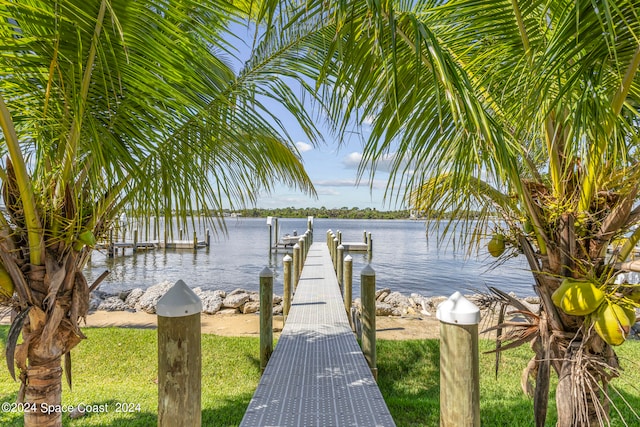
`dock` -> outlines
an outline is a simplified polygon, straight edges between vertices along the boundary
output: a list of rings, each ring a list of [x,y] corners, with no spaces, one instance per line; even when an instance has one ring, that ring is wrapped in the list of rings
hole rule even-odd
[[[310,246],[284,328],[241,423],[242,427],[283,426],[315,426],[319,427],[336,426],[396,426],[392,418],[371,371],[351,329],[327,244],[323,242],[315,242]]]
[[[160,249],[173,250],[177,250],[190,249],[195,250],[203,248],[208,248],[210,245],[210,231],[206,230],[205,240],[199,239],[195,233],[193,239],[186,240],[182,239],[178,240],[169,240],[165,234],[165,240],[138,241],[138,230],[133,230],[133,240],[127,240],[124,232],[121,241],[114,240],[114,232],[110,233],[108,241],[101,242],[96,246],[97,248],[106,249],[109,257],[113,258],[119,250],[124,255],[126,249],[132,249],[132,252]],[[182,237],[182,230],[180,233]]]

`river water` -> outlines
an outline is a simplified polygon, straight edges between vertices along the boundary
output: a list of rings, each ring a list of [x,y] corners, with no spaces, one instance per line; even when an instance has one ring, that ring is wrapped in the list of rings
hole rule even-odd
[[[475,289],[486,290],[486,286],[494,286],[521,296],[533,295],[533,280],[524,256],[518,256],[497,267],[490,264],[495,260],[485,252],[468,256],[466,248],[456,246],[452,243],[438,245],[436,235],[428,235],[425,222],[413,220],[367,220],[317,219],[313,220],[315,241],[324,241],[327,230],[341,231],[345,242],[361,242],[365,231],[372,234],[373,250],[370,258],[366,253],[352,252],[354,297],[359,295],[360,272],[369,262],[376,273],[376,288],[386,288],[406,294],[417,293],[426,296],[447,296],[456,291],[471,293]],[[226,218],[227,233],[212,233],[210,248],[194,250],[161,250],[139,251],[135,256],[129,248],[124,256],[119,255],[111,259],[106,256],[106,251],[96,251],[84,272],[90,284],[105,270],[112,272],[100,287],[101,291],[112,293],[137,287],[146,288],[166,280],[173,282],[182,279],[192,288],[232,291],[237,288],[257,291],[259,287],[259,273],[266,265],[275,272],[275,293],[282,294],[282,259],[285,252],[272,253],[269,249],[269,228],[264,218]],[[301,234],[306,230],[307,220],[279,218],[280,234],[297,231]],[[199,237],[204,237],[204,227],[196,227]],[[193,236],[193,231],[185,230],[185,236]]]

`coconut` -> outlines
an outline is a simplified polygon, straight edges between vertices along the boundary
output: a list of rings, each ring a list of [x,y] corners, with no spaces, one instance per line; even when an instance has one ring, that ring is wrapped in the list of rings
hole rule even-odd
[[[504,236],[501,234],[494,234],[492,238],[489,242],[487,246],[489,253],[494,257],[498,257],[504,253],[505,249],[505,245]]]
[[[6,270],[2,264],[0,264],[0,295],[5,298],[9,298],[13,296],[14,290],[14,284],[9,274]]]
[[[605,295],[603,291],[597,287],[591,282],[584,280],[575,280],[570,278],[566,278],[561,285],[552,295],[552,301],[566,313],[570,315],[583,316],[591,313],[597,310],[604,300]]]
[[[629,315],[621,305],[609,302],[602,305],[596,314],[594,321],[594,328],[598,334],[606,342],[611,345],[620,345],[625,341],[631,326]]]

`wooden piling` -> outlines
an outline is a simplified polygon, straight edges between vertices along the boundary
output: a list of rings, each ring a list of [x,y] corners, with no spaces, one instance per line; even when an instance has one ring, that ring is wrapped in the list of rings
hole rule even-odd
[[[346,311],[349,316],[351,308],[352,302],[352,273],[353,261],[351,256],[347,255],[344,259],[343,273],[344,287],[344,302]]]
[[[297,287],[298,283],[301,272],[301,262],[300,245],[296,243],[293,248],[293,280],[294,294]]]
[[[267,266],[260,272],[260,364],[261,372],[264,372],[270,357],[273,351],[273,272]]]
[[[439,305],[437,311],[437,317],[440,321],[440,427],[448,427],[466,426],[475,427],[480,427],[478,324],[480,317],[478,308],[457,291],[450,298]]]
[[[200,300],[183,281],[179,280],[157,303],[158,339],[158,426],[166,427],[181,426],[201,426],[201,316],[202,305]]]
[[[376,338],[376,300],[375,295],[376,289],[375,270],[368,264],[361,272],[361,293],[362,315],[362,349],[365,357],[374,377],[377,382]]]
[[[114,258],[115,254],[115,249],[113,237],[113,229],[111,229],[109,233],[109,237],[108,248],[107,254],[108,258]]]
[[[341,243],[337,248],[337,270],[336,274],[337,276],[338,284],[342,294],[344,280],[343,277],[344,252],[344,247]]]
[[[336,271],[337,273],[338,255],[338,249],[339,241],[337,237],[336,236],[333,240],[332,244],[333,250],[333,263],[334,271]]]
[[[134,253],[137,252],[138,240],[138,229],[135,229],[133,233],[133,251]]]
[[[198,232],[194,231],[193,236],[193,246],[194,250],[197,250],[198,248],[198,242],[197,233]]]
[[[290,309],[291,303],[291,297],[292,265],[293,258],[288,254],[283,257],[283,317],[285,324]]]
[[[298,243],[300,247],[300,269],[302,269],[302,264],[303,266],[305,261],[306,255],[306,249],[305,240],[302,236],[298,239]]]

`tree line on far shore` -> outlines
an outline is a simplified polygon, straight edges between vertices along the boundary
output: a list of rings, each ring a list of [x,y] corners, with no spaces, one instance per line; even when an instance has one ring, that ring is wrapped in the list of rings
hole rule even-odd
[[[433,219],[448,219],[454,216],[452,212],[450,215],[438,213],[429,214],[424,212],[419,212],[411,210],[399,210],[381,211],[374,208],[343,207],[339,208],[327,208],[323,206],[319,208],[299,208],[291,207],[267,209],[261,208],[248,208],[231,211],[227,209],[223,210],[224,216],[235,215],[239,215],[245,217],[253,217],[264,218],[271,216],[285,218],[305,218],[309,216],[317,218],[358,219],[420,219],[424,220]],[[471,213],[471,217],[475,214]]]
[[[328,208],[324,207],[316,208],[302,208],[286,207],[284,208],[265,209],[263,208],[249,208],[233,211],[235,213],[245,217],[263,217],[272,216],[286,218],[305,218],[309,216],[316,218],[366,219],[411,219],[410,210],[381,211],[374,208],[362,208],[354,207]]]

